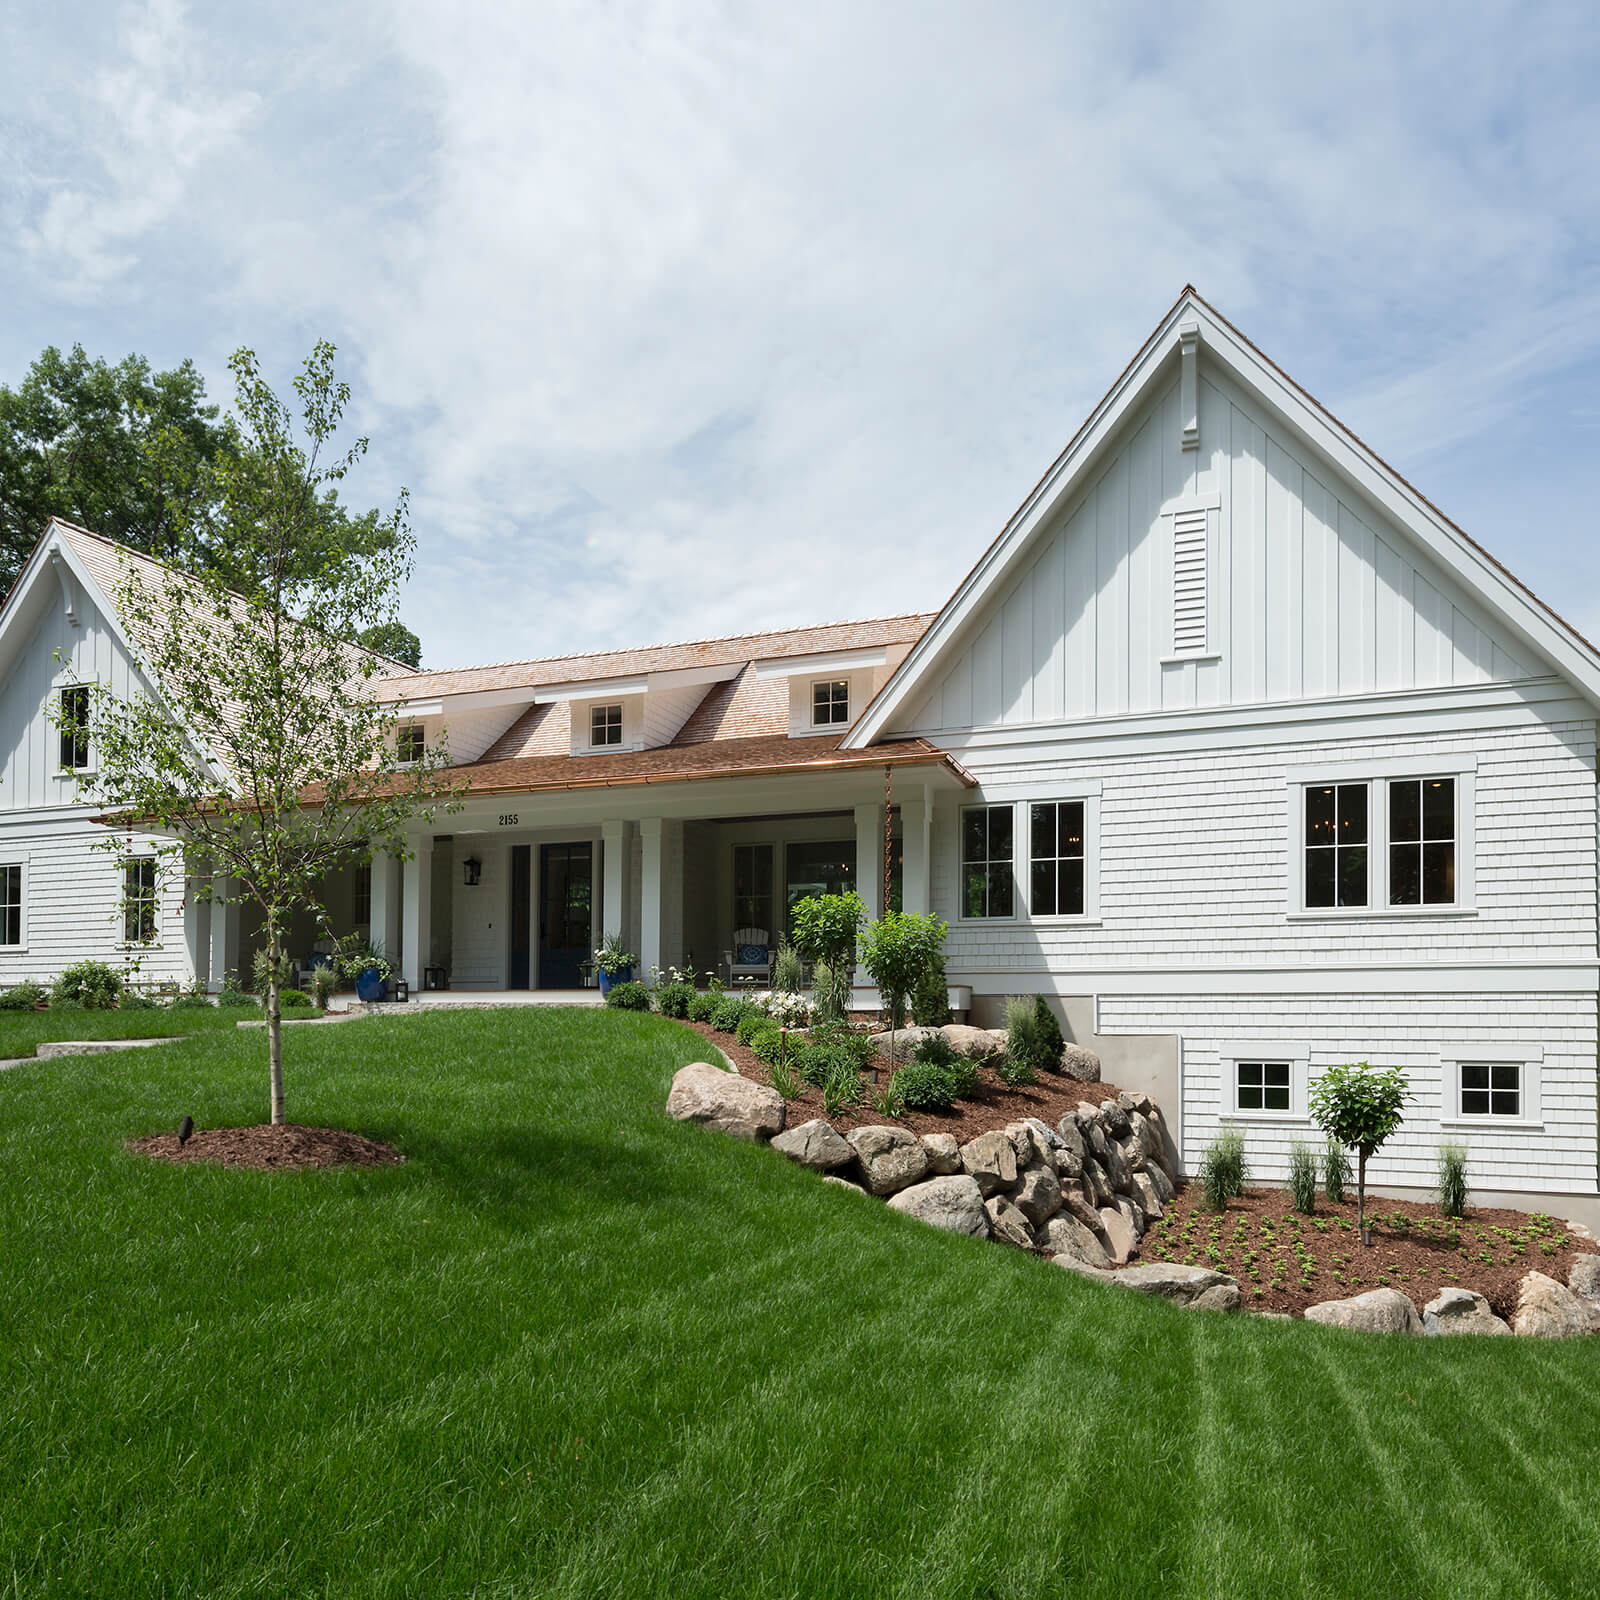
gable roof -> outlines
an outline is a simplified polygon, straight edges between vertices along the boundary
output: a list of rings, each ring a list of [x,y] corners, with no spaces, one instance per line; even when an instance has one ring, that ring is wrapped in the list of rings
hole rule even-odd
[[[1420,493],[1187,285],[1168,313],[995,538],[845,737],[845,748],[861,748],[883,737],[896,714],[914,703],[984,603],[999,596],[1035,539],[1093,479],[1095,467],[1130,414],[1160,385],[1170,381],[1186,334],[1198,338],[1198,360],[1215,364],[1284,419],[1452,575],[1537,656],[1547,661],[1596,705],[1600,707],[1600,651]]]

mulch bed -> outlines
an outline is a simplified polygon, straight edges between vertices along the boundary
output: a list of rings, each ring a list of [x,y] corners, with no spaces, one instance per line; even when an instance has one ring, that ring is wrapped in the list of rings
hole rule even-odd
[[[1188,1184],[1141,1240],[1140,1258],[1211,1266],[1238,1279],[1245,1309],[1300,1314],[1311,1304],[1390,1286],[1409,1296],[1420,1310],[1446,1286],[1461,1286],[1483,1294],[1499,1317],[1511,1319],[1521,1278],[1533,1269],[1564,1283],[1575,1256],[1596,1251],[1596,1244],[1570,1235],[1561,1219],[1509,1210],[1469,1208],[1463,1220],[1446,1218],[1436,1205],[1368,1197],[1367,1215],[1374,1243],[1364,1249],[1357,1231],[1355,1198],[1334,1204],[1319,1194],[1314,1215],[1295,1213],[1286,1190],[1253,1189],[1230,1201],[1221,1215],[1207,1209],[1198,1183]]]
[[[1045,1075],[1034,1086],[1013,1088],[1006,1086],[986,1067],[979,1072],[979,1087],[972,1099],[961,1101],[948,1113],[908,1111],[896,1119],[877,1111],[868,1100],[827,1117],[821,1090],[810,1085],[787,1105],[786,1126],[794,1127],[814,1118],[825,1118],[842,1133],[859,1126],[902,1126],[918,1134],[949,1132],[963,1143],[983,1132],[1004,1128],[1008,1123],[1035,1116],[1053,1128],[1064,1115],[1075,1111],[1080,1101],[1095,1104],[1118,1097],[1119,1087],[1106,1083],[1082,1083],[1062,1075]],[[683,1023],[713,1043],[733,1062],[741,1076],[771,1086],[771,1070],[731,1034],[719,1033],[708,1024],[687,1022]],[[879,1080],[887,1082],[887,1058]]]
[[[367,1167],[400,1164],[406,1159],[394,1147],[345,1130],[286,1124],[236,1128],[196,1129],[185,1144],[180,1145],[177,1132],[154,1135],[128,1142],[130,1151],[172,1163],[206,1162],[228,1167],[270,1171],[299,1171],[339,1166]]]

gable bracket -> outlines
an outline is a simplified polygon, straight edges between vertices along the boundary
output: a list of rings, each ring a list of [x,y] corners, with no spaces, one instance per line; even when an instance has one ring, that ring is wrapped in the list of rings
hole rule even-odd
[[[65,618],[71,627],[81,627],[81,619],[77,607],[77,584],[67,562],[59,549],[52,549],[50,560],[58,578],[62,594]]]
[[[1198,387],[1197,372],[1200,331],[1198,322],[1191,321],[1180,324],[1177,331],[1181,358],[1180,386],[1181,450],[1198,450],[1200,442],[1198,415]]]

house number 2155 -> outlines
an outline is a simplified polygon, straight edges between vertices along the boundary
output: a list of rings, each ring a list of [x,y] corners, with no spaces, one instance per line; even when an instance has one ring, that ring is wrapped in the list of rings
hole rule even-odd
[[[519,825],[519,814],[515,813],[501,814],[498,819],[499,825],[503,827]]]

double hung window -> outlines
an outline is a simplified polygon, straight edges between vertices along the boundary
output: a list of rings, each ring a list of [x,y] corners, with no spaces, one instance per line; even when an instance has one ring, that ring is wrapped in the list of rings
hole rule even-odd
[[[1463,795],[1468,786],[1456,775],[1307,782],[1300,785],[1299,906],[1303,911],[1445,909],[1462,906],[1461,858],[1470,809]]]

